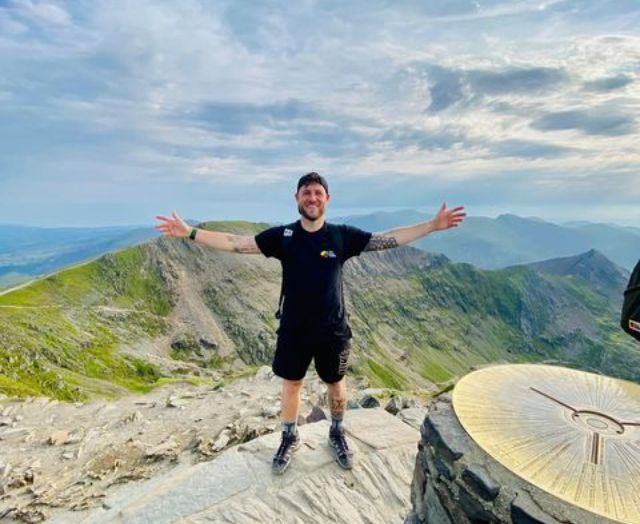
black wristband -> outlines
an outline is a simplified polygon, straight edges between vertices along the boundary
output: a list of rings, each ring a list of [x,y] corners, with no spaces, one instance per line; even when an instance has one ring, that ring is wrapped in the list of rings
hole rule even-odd
[[[191,233],[190,231],[189,237],[190,239],[195,241],[197,232],[197,230],[196,228],[192,228]]]

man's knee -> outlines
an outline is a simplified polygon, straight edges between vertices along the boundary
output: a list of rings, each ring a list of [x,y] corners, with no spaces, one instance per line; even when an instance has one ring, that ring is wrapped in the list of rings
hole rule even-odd
[[[345,383],[344,378],[341,378],[341,379],[335,382],[329,383],[331,382],[325,382],[326,385],[330,393],[341,393],[345,391],[346,391]]]
[[[283,391],[293,394],[297,392],[302,388],[303,384],[303,380],[291,380],[283,379]]]

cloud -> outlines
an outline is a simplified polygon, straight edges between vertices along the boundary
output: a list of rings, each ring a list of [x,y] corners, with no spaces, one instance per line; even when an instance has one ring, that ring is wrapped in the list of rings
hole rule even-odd
[[[624,75],[607,77],[587,82],[583,85],[586,90],[600,92],[606,92],[620,89],[634,82],[632,77]]]
[[[47,23],[60,24],[67,24],[70,20],[69,14],[61,7],[52,3],[42,2],[26,2],[25,5],[27,11],[35,17]]]
[[[431,100],[428,110],[434,112],[442,111],[450,107],[464,98],[462,75],[460,73],[442,68],[435,67],[430,70],[429,78],[433,82],[429,90],[430,94]]]
[[[59,5],[50,2],[42,1],[20,0],[14,0],[9,2],[5,9],[10,9],[19,17],[26,21],[40,23],[59,24],[63,25],[69,23],[71,18],[68,12]]]
[[[558,89],[570,83],[570,75],[561,68],[539,67],[520,68],[508,67],[497,68],[493,70],[465,69],[456,69],[446,68],[431,64],[416,64],[417,71],[424,71],[429,83],[430,103],[427,110],[434,113],[442,111],[461,103],[477,105],[485,103],[483,99],[489,97],[524,94],[535,95]]]
[[[614,108],[607,106],[600,106],[595,108],[561,111],[545,115],[532,122],[532,127],[544,131],[551,131],[575,129],[590,135],[618,136],[634,133],[636,127],[634,118],[623,114]]]
[[[408,127],[397,126],[383,132],[375,141],[382,144],[388,144],[390,149],[400,151],[405,149],[434,150],[447,150],[451,148],[456,144],[460,144],[464,142],[466,138],[462,135],[444,131],[440,132],[429,132],[423,129]]]
[[[311,104],[306,104],[298,100],[287,100],[266,105],[233,103],[206,103],[196,113],[195,118],[200,124],[218,131],[233,134],[243,134],[249,132],[251,128],[260,126],[271,127],[281,127],[300,119],[309,119],[318,118],[319,114]]]
[[[597,192],[619,195],[618,190],[591,176],[595,171],[625,178],[638,171],[640,159],[634,135],[640,98],[635,88],[640,42],[636,30],[640,9],[635,1],[568,0],[406,1],[374,4],[363,0],[286,3],[282,0],[266,0],[257,5],[229,0],[172,2],[109,0],[82,3],[60,0],[0,2],[0,81],[0,154],[4,161],[0,176],[0,220],[11,202],[36,188],[60,184],[74,197],[118,196],[123,178],[142,196],[147,185],[169,202],[179,185],[187,193],[215,183],[216,195],[252,206],[265,194],[273,195],[292,178],[310,169],[329,174],[335,186],[346,188],[340,199],[366,202],[369,206],[423,197],[411,193],[436,187],[479,199],[511,201],[525,187],[536,187],[536,195],[552,200],[566,198],[570,184],[598,184]],[[85,182],[86,173],[100,180],[100,184]]]
[[[491,149],[498,155],[506,157],[518,157],[528,159],[551,158],[566,156],[574,152],[575,149],[541,142],[520,140],[506,140],[501,142],[491,145]]]
[[[568,82],[569,78],[566,72],[560,69],[545,67],[532,67],[530,68],[507,69],[500,71],[487,71],[477,70],[468,72],[466,76],[475,92],[479,94],[494,95],[501,94],[542,92]]]
[[[479,12],[480,8],[480,3],[474,0],[430,0],[432,1],[420,3],[419,11],[420,13],[430,17],[444,17],[460,15],[466,15]]]

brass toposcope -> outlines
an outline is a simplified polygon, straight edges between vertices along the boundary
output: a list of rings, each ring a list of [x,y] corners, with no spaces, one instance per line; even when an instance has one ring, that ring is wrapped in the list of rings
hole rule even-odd
[[[640,524],[640,385],[621,380],[566,368],[543,365],[516,364],[489,367],[471,373],[459,381],[453,392],[453,408],[463,427],[475,442],[497,461],[523,479],[560,499],[599,515],[628,524]]]

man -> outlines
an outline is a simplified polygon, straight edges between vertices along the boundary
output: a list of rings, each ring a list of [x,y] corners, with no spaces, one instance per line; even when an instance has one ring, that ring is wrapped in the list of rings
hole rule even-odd
[[[164,234],[174,237],[185,237],[220,250],[248,254],[262,254],[280,259],[283,270],[283,280],[278,315],[280,324],[273,366],[274,373],[283,379],[281,402],[282,441],[273,458],[272,472],[282,474],[290,464],[292,453],[300,446],[300,438],[296,427],[303,380],[312,358],[319,376],[327,385],[331,416],[329,442],[341,467],[351,469],[353,465],[342,423],[347,401],[346,385],[344,379],[349,351],[351,334],[344,305],[342,282],[342,266],[347,259],[362,252],[396,248],[436,231],[457,227],[466,216],[462,206],[448,210],[444,203],[432,221],[372,234],[350,226],[325,223],[326,207],[330,200],[328,185],[323,177],[314,172],[301,176],[294,196],[301,219],[292,224],[270,228],[253,237],[190,228],[174,211],[172,217],[157,216],[161,223],[155,227]]]

